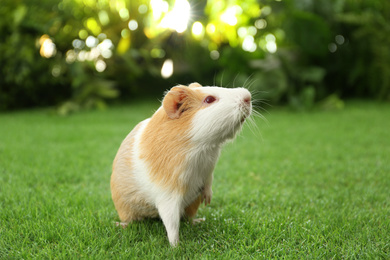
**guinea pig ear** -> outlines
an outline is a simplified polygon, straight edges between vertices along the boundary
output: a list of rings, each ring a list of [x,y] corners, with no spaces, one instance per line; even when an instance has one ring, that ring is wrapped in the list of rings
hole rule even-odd
[[[192,88],[197,88],[202,87],[199,83],[195,82],[193,83],[192,83],[187,87]]]
[[[183,103],[183,101],[187,94],[186,93],[185,89],[182,87],[173,87],[166,95],[164,98],[162,105],[167,114],[169,118],[174,119],[175,119],[179,118],[182,112],[180,108]]]

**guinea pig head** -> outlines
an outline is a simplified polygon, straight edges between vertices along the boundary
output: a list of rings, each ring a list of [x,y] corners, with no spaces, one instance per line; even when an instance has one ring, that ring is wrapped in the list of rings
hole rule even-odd
[[[233,88],[211,87],[201,87],[194,90],[198,92],[203,96],[201,107],[194,116],[192,120],[191,135],[193,140],[200,142],[206,142],[212,144],[219,144],[235,137],[236,134],[240,131],[245,120],[251,114],[252,108],[250,92],[244,88]]]
[[[245,120],[251,113],[252,109],[250,92],[244,88],[201,87],[198,83],[191,83],[188,87],[180,85],[172,88],[165,96],[162,104],[169,120],[178,120],[188,125],[190,139],[198,143],[204,142],[208,144],[219,144],[233,138],[240,131]]]

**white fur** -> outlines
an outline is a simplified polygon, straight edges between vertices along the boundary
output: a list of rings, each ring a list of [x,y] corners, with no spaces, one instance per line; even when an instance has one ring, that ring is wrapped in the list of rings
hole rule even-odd
[[[211,145],[221,145],[226,141],[235,137],[235,135],[242,127],[241,118],[250,116],[252,105],[248,106],[242,103],[244,98],[251,98],[250,92],[244,88],[234,88],[232,89],[216,87],[204,87],[199,90],[205,93],[213,96],[218,99],[205,108],[198,111],[193,120],[191,135],[194,142],[207,147]]]
[[[192,151],[189,151],[188,155],[187,160],[188,165],[186,170],[180,177],[182,182],[189,184],[189,189],[185,195],[183,199],[184,205],[189,205],[193,201],[199,196],[201,191],[204,200],[205,198],[206,204],[209,204],[211,199],[212,193],[211,187],[213,178],[212,174],[220,153],[220,146],[214,146],[212,147],[194,147]]]
[[[199,195],[199,191],[202,190],[202,195],[205,200],[206,204],[209,204],[212,196],[212,191],[213,171],[220,154],[222,144],[227,140],[233,138],[242,126],[242,119],[250,115],[251,111],[251,105],[244,104],[243,100],[246,98],[251,98],[251,94],[247,89],[241,88],[230,89],[217,87],[203,87],[198,89],[203,93],[214,97],[218,100],[210,104],[205,104],[205,107],[198,111],[193,119],[190,133],[191,139],[194,145],[192,150],[188,154],[187,160],[188,164],[186,171],[181,176],[181,180],[186,183],[190,184],[189,190],[183,199],[185,206],[189,204]]]
[[[140,154],[141,150],[140,143],[143,132],[150,120],[148,119],[143,121],[144,124],[141,126],[136,136],[135,135],[135,140],[133,148],[133,159],[132,161],[134,169],[132,172],[138,185],[137,186],[142,192],[146,201],[153,205],[156,205],[156,197],[157,197],[164,192],[159,186],[153,183],[150,179],[149,173],[150,171],[148,166],[146,162],[140,158]]]
[[[176,245],[179,240],[179,233],[180,217],[182,216],[184,208],[182,196],[178,194],[174,194],[160,187],[151,181],[149,173],[150,171],[148,163],[140,158],[140,150],[141,152],[140,142],[143,132],[150,120],[149,118],[140,123],[138,131],[134,137],[134,141],[131,153],[132,153],[132,161],[133,167],[129,173],[129,169],[125,168],[118,169],[118,171],[132,179],[131,182],[137,182],[137,196],[141,197],[148,203],[156,208],[167,230],[169,241],[172,245]],[[118,165],[126,165],[122,163],[118,163]]]

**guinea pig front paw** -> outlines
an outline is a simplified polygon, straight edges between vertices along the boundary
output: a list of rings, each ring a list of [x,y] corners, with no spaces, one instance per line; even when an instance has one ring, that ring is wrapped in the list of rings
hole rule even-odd
[[[205,205],[206,205],[210,204],[212,197],[213,193],[211,187],[205,187],[202,192],[202,203],[204,200]]]
[[[120,226],[124,229],[128,226],[128,223],[124,222],[117,222],[115,223],[117,227]]]
[[[192,224],[195,225],[205,221],[207,219],[203,218],[195,218],[197,219],[192,219]]]

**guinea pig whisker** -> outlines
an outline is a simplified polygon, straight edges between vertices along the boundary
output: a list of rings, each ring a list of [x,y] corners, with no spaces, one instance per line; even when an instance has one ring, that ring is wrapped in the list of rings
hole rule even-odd
[[[254,79],[252,78],[253,74],[253,72],[245,81],[243,85],[243,87],[251,91],[249,92],[253,92],[252,91],[251,89],[254,84],[257,80],[258,79]]]
[[[222,71],[221,81],[220,82],[220,86],[223,87],[223,82],[224,72],[226,71]]]
[[[269,122],[265,116],[258,111],[257,110],[253,110],[253,114],[254,116],[259,118],[263,120],[267,125],[268,126],[269,126]]]
[[[247,122],[247,124],[249,129],[252,133],[254,136],[259,137],[260,137],[262,141],[263,139],[263,137],[261,132],[258,126],[255,121],[253,116],[252,116],[247,119],[248,124]]]
[[[233,88],[235,88],[235,82],[240,73],[237,73],[233,81]]]
[[[268,100],[264,99],[257,99],[255,103],[257,105],[258,104],[259,105],[264,104],[262,105],[266,105],[270,107],[274,107],[269,103],[268,104]]]

